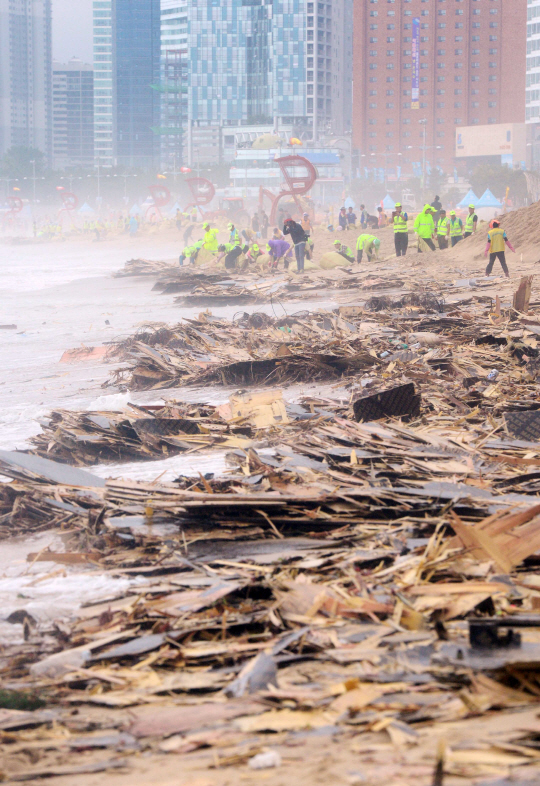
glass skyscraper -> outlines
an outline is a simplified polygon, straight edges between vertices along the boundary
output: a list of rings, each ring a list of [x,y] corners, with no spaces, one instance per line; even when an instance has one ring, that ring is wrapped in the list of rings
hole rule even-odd
[[[158,89],[160,78],[160,0],[93,0],[94,28],[94,59],[95,81],[94,85],[95,159],[99,166],[151,167],[158,164],[160,148],[159,135],[155,133],[160,123],[160,94]]]
[[[253,118],[272,118],[272,4],[256,0],[189,0],[189,47],[188,51],[189,83],[189,114],[192,122],[219,123],[226,125],[251,122]]]
[[[160,0],[113,0],[114,77],[113,81],[115,116],[115,151],[118,164],[133,167],[151,167],[159,163],[160,143],[159,136],[154,132],[160,123],[160,94],[157,89],[160,79]]]

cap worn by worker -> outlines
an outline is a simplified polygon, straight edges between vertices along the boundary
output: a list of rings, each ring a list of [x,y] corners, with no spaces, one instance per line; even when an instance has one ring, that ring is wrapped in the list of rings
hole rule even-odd
[[[304,218],[309,217],[309,215],[306,211],[303,215]]]
[[[395,203],[395,207],[398,208],[398,207],[402,207],[401,203]]]
[[[475,205],[473,204],[469,204],[469,209],[473,209],[473,210],[475,209]]]
[[[210,227],[208,226],[210,226],[208,222],[204,222],[206,223],[203,223],[203,229],[206,229]]]
[[[252,250],[255,251],[259,251],[259,247],[257,243],[256,245],[255,242],[252,247]]]
[[[231,229],[235,226],[230,222],[228,224],[228,228]]]
[[[337,240],[335,240],[334,243],[335,246],[341,246],[341,241]]]
[[[380,246],[380,239],[376,238],[374,241],[374,246],[377,248],[381,247]]]
[[[451,216],[456,216],[456,211],[452,210],[450,213]]]

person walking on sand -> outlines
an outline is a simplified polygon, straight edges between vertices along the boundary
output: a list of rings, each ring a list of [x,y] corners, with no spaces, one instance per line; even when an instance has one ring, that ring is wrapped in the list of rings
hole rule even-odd
[[[505,230],[500,227],[500,222],[494,220],[493,227],[488,234],[484,256],[487,257],[489,251],[489,261],[485,272],[486,276],[490,276],[495,260],[498,258],[506,278],[509,278],[509,271],[506,263],[505,252],[505,244],[509,247],[511,251],[515,253],[515,250],[507,237]]]

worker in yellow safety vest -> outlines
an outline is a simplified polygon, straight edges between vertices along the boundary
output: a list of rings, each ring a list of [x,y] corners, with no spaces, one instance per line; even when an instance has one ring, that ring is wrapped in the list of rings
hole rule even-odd
[[[392,218],[394,230],[394,237],[396,256],[398,257],[406,255],[408,247],[408,215],[403,211],[401,203],[396,203]]]
[[[464,239],[475,233],[477,229],[478,217],[475,213],[475,207],[472,203],[469,206],[469,211],[465,221],[465,226]]]
[[[456,214],[455,210],[450,212],[450,232],[451,246],[453,247],[459,242],[463,239],[463,225],[462,221]]]
[[[364,250],[367,256],[368,262],[371,262],[372,258],[377,255],[381,240],[370,234],[362,234],[358,237],[356,246],[357,256],[357,262],[361,264]]]
[[[486,268],[486,276],[490,276],[495,260],[498,258],[506,278],[509,278],[509,273],[505,257],[505,248],[506,244],[515,254],[515,250],[508,239],[505,231],[500,225],[500,221],[493,221],[493,227],[488,234],[486,247],[484,255],[487,257],[488,252],[490,253],[489,262]]]
[[[217,253],[218,249],[218,237],[217,239],[218,231],[215,227],[213,230],[208,222],[203,222],[203,230],[205,231],[203,243],[204,243],[203,247],[207,250],[213,253]]]
[[[414,229],[418,236],[418,252],[422,254],[421,240],[433,251],[435,251],[435,246],[432,239],[435,232],[435,227],[433,217],[434,208],[429,204],[425,204],[423,209],[417,216],[414,223]]]
[[[443,250],[448,248],[448,240],[450,233],[450,219],[448,218],[445,210],[441,208],[439,212],[439,218],[437,224],[437,238],[439,249]]]

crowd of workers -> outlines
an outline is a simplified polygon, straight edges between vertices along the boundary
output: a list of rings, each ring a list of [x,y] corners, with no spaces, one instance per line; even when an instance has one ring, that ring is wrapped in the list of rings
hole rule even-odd
[[[226,269],[245,269],[251,264],[259,261],[264,254],[268,255],[268,267],[274,271],[281,262],[286,270],[295,256],[298,273],[304,273],[305,259],[312,259],[314,247],[312,222],[307,211],[299,222],[290,217],[284,218],[283,229],[275,228],[270,239],[266,239],[268,224],[263,225],[256,213],[250,227],[240,230],[230,221],[228,225],[229,237],[226,243],[218,242],[218,230],[207,222],[202,223],[203,238],[193,243],[189,242],[195,225],[191,221],[184,233],[185,246],[179,258],[180,264],[194,264],[202,248],[214,255],[218,263],[223,259]],[[396,257],[402,257],[407,254],[409,243],[409,217],[400,203],[396,203],[390,220],[382,207],[378,207],[378,216],[371,216],[361,204],[359,218],[352,207],[340,209],[336,230],[342,233],[356,230],[359,223],[361,231],[353,248],[339,238],[334,241],[334,251],[351,264],[363,262],[364,255],[369,263],[377,255],[381,240],[369,231],[393,225]],[[434,202],[425,205],[414,220],[414,231],[418,238],[417,247],[418,253],[455,247],[460,241],[476,233],[478,228],[478,217],[471,203],[464,222],[453,209],[448,215],[436,195]],[[505,276],[509,276],[505,255],[506,246],[514,250],[499,222],[494,219],[490,224],[485,255],[490,255],[485,275],[490,275],[495,261],[499,260]],[[329,223],[327,230],[333,232],[335,227]]]

